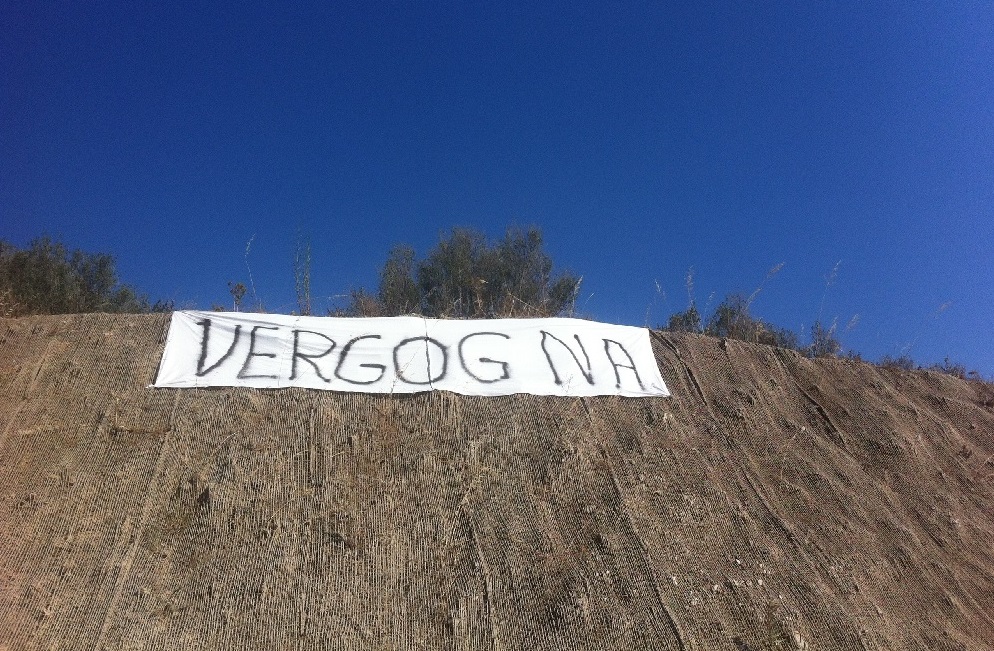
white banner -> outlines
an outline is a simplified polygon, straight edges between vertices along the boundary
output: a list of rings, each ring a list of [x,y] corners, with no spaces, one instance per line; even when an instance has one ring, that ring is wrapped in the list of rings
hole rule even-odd
[[[174,311],[155,387],[239,386],[260,388],[299,387],[342,391],[380,393],[410,393],[436,389],[469,395],[493,396],[519,393],[572,396],[616,395],[633,396],[669,396],[657,366],[647,329],[574,319],[435,320],[417,317],[363,318],[296,317],[291,315]]]

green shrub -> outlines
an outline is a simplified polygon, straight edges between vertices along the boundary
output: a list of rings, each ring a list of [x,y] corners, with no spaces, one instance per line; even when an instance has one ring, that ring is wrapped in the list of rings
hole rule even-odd
[[[749,342],[776,346],[798,350],[797,337],[793,332],[773,325],[752,316],[749,310],[750,301],[739,294],[729,294],[715,309],[704,328],[704,333],[712,336],[736,339]]]
[[[553,262],[545,251],[540,230],[534,227],[525,230],[508,228],[503,239],[491,243],[482,233],[471,229],[455,228],[434,247],[423,260],[418,260],[413,249],[405,245],[394,246],[381,270],[379,288],[375,296],[362,289],[352,292],[350,306],[341,313],[357,315],[386,315],[418,314],[438,318],[480,318],[557,316],[572,309],[580,279],[567,272],[553,274]]]
[[[128,285],[120,284],[116,274],[114,256],[102,253],[88,253],[78,250],[71,251],[62,243],[43,236],[32,241],[28,247],[22,250],[6,242],[0,242],[0,304],[10,317],[26,314],[52,314],[98,312],[124,313],[129,312],[147,312],[152,309],[147,298]],[[162,309],[172,306],[157,302],[156,307]]]
[[[380,282],[378,298],[383,307],[384,311],[392,315],[401,315],[421,312],[421,293],[416,279],[416,257],[414,249],[405,245],[399,245],[392,248],[380,273]]]
[[[673,314],[669,317],[668,323],[665,329],[672,332],[683,332],[702,333],[702,322],[700,314],[693,302],[686,311],[680,312]]]

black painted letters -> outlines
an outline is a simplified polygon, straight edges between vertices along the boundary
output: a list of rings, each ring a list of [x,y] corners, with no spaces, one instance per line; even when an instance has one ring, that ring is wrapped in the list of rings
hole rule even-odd
[[[645,388],[643,384],[636,368],[635,363],[632,357],[622,344],[616,341],[604,338],[604,344],[605,354],[612,365],[616,376],[616,388],[620,389],[622,387],[618,368],[626,368],[632,370],[639,385],[640,389],[644,390]],[[609,344],[615,344],[625,355],[628,359],[630,365],[619,364],[612,356]]]
[[[214,370],[228,358],[232,353],[237,345],[241,329],[241,324],[235,325],[233,340],[227,351],[212,365],[204,370],[208,351],[211,323],[211,319],[206,318],[196,323],[204,328],[201,340],[201,353],[198,361],[196,375],[202,377]]]
[[[594,385],[594,380],[591,366],[590,359],[578,335],[574,334],[574,336],[586,361],[587,370],[585,372],[577,356],[567,343],[564,342],[545,330],[541,330],[541,346],[553,374],[554,380],[557,385],[562,385],[563,383],[556,369],[551,356],[547,347],[547,338],[550,338],[561,344],[570,354],[576,363],[580,371],[590,385]]]
[[[237,376],[239,379],[260,378],[278,379],[278,375],[268,374],[248,374],[247,371],[251,361],[252,357],[263,357],[276,358],[276,353],[259,353],[255,352],[256,340],[256,334],[259,329],[280,330],[275,326],[267,326],[255,325],[250,332],[250,346],[243,365]]]
[[[465,336],[460,341],[458,345],[458,351],[460,362],[464,371],[471,377],[478,382],[487,384],[509,379],[509,364],[504,361],[495,360],[488,357],[479,357],[478,361],[488,364],[499,364],[502,369],[502,376],[490,379],[484,379],[469,369],[467,365],[463,348],[465,343],[471,338],[479,336],[497,336],[506,339],[510,339],[509,335],[503,333],[493,332],[476,332]]]
[[[393,351],[393,356],[395,372],[398,379],[406,383],[418,385],[429,385],[433,382],[437,382],[445,377],[447,371],[448,355],[447,348],[441,343],[435,339],[425,336],[421,336],[405,339],[396,346]],[[399,350],[408,344],[417,341],[425,341],[425,355],[427,376],[427,380],[423,382],[412,380],[404,376],[399,359]],[[427,345],[429,342],[435,345],[442,352],[442,367],[440,373],[436,376],[432,378],[430,358]]]
[[[362,385],[368,385],[377,382],[384,374],[386,370],[386,366],[379,364],[362,363],[358,366],[365,368],[379,369],[379,374],[374,378],[370,380],[357,380],[347,378],[341,375],[341,371],[346,359],[354,344],[361,340],[370,339],[382,339],[381,335],[364,335],[353,338],[346,344],[342,350],[339,361],[335,370],[335,376],[340,379],[351,384]]]
[[[331,353],[336,346],[336,342],[330,337],[319,332],[294,329],[294,337],[290,380],[296,379],[297,375],[297,358],[302,359],[310,364],[319,378],[327,383],[332,380],[323,376],[318,366],[313,360],[322,358]],[[330,344],[324,352],[314,355],[308,355],[299,352],[299,338],[301,333],[306,333],[319,336],[327,340]]]

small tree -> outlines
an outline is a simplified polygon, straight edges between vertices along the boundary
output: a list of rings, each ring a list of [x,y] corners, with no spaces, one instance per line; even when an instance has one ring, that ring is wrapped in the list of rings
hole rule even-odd
[[[247,289],[243,283],[229,281],[228,283],[229,291],[233,299],[233,310],[237,312],[241,311],[242,301],[247,291]]]

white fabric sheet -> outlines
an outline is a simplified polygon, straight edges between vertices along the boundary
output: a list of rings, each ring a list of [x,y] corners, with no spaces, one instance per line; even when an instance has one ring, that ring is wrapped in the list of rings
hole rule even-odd
[[[652,351],[648,329],[571,319],[434,320],[417,317],[373,318],[300,317],[287,315],[184,311],[174,312],[155,387],[189,387],[232,386],[274,388],[294,386],[328,390],[377,393],[409,393],[437,389],[463,394],[489,396],[522,393],[541,395],[590,396],[596,395],[669,396]]]

